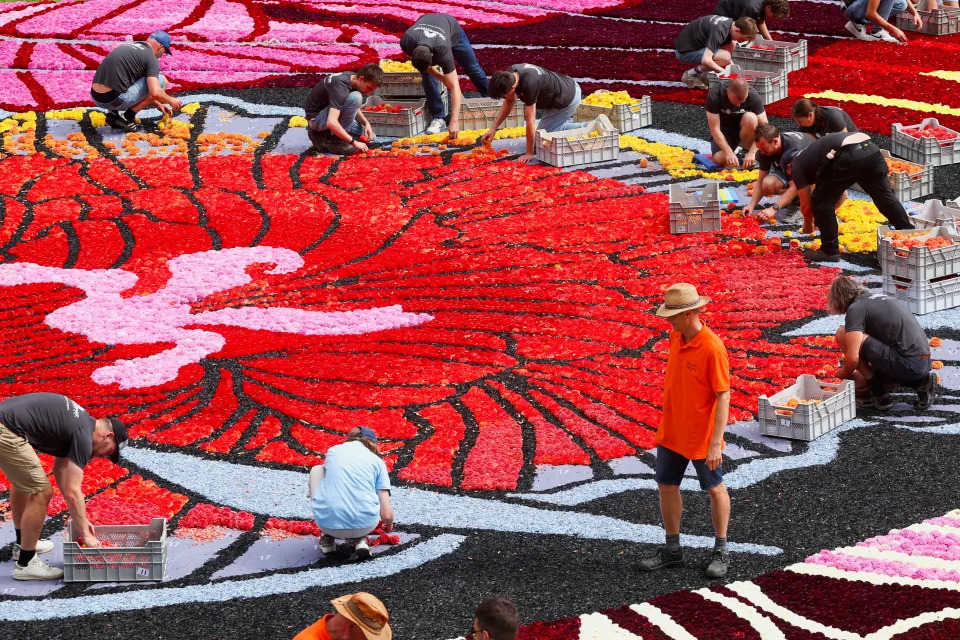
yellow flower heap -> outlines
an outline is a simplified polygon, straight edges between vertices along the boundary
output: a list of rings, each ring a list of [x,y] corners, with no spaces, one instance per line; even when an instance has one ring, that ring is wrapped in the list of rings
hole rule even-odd
[[[605,91],[599,91],[593,93],[585,98],[582,102],[582,104],[593,106],[610,107],[618,105],[635,105],[640,103],[639,99],[634,98],[626,91],[609,92]]]
[[[384,59],[380,61],[380,66],[383,71],[389,73],[403,73],[416,72],[416,71],[411,62],[407,61],[403,62],[392,60]]]

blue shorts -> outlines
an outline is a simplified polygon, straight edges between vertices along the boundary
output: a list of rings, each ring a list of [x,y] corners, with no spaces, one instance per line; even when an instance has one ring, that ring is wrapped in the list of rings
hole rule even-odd
[[[94,99],[95,104],[100,108],[111,111],[122,111],[131,108],[146,98],[149,94],[146,77],[142,77],[131,85],[113,101],[108,103],[103,103]],[[161,88],[165,88],[167,84],[166,79],[161,73],[158,78]]]
[[[658,484],[680,486],[688,464],[691,460],[658,444],[656,458],[655,478]],[[702,489],[706,491],[718,485],[723,481],[722,464],[712,471],[708,469],[704,459],[692,460]]]
[[[788,186],[790,182],[790,178],[786,176],[785,172],[781,169],[771,168],[767,175],[777,178],[782,183],[784,187]]]
[[[680,61],[691,64],[699,65],[702,61],[706,49],[702,48],[698,50],[686,52],[675,51],[676,58]]]

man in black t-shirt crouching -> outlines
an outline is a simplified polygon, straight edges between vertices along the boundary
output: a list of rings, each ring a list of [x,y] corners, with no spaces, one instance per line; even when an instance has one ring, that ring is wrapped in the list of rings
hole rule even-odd
[[[152,105],[167,114],[182,107],[181,101],[168,95],[165,91],[167,80],[159,71],[158,59],[165,53],[170,54],[170,36],[164,31],[156,31],[144,42],[125,42],[117,46],[102,60],[95,73],[91,89],[91,97],[97,106],[107,110],[106,122],[112,127],[126,131],[133,131],[137,129],[136,114],[142,109]]]
[[[714,84],[706,95],[705,108],[709,127],[711,134],[711,149],[713,162],[721,166],[741,167],[741,163],[737,152],[738,148],[745,152],[742,165],[746,169],[754,164],[757,151],[755,133],[758,125],[768,122],[762,100],[757,91],[741,78],[735,79]]]
[[[888,166],[879,149],[866,134],[858,132],[832,133],[812,142],[804,149],[790,149],[781,156],[780,164],[797,188],[806,231],[813,232],[811,221],[820,229],[821,249],[812,256],[813,261],[839,261],[838,221],[835,213],[845,191],[856,183],[869,195],[880,212],[896,229],[913,229],[913,225],[891,187]]]
[[[40,560],[35,554],[53,551],[53,543],[39,538],[53,489],[37,455],[37,451],[54,456],[53,474],[72,518],[73,539],[88,547],[100,547],[94,527],[87,518],[82,487],[85,466],[93,457],[106,457],[116,464],[128,438],[124,424],[113,418],[94,419],[88,412],[66,396],[50,393],[32,393],[9,398],[0,403],[0,469],[10,482],[10,502],[16,537],[13,553],[16,562],[13,571],[14,580],[56,580],[62,578],[63,571]]]
[[[754,185],[752,200],[743,210],[745,216],[753,213],[760,200],[766,196],[779,196],[778,200],[758,213],[758,218],[769,222],[773,220],[779,210],[793,201],[797,194],[797,189],[780,164],[783,154],[792,149],[803,149],[811,143],[810,137],[798,132],[781,132],[771,123],[767,122],[756,126],[756,143],[760,151],[758,158],[759,170],[758,177]],[[810,234],[813,228],[803,231]]]
[[[744,17],[734,20],[725,16],[710,15],[701,17],[684,26],[675,41],[675,54],[679,61],[697,65],[683,73],[681,80],[687,87],[695,89],[708,89],[708,71],[721,73],[731,61],[734,42],[749,42],[755,38],[757,31],[757,24],[752,18]]]
[[[312,89],[305,105],[305,111],[308,122],[308,136],[316,151],[346,156],[369,150],[366,143],[375,140],[375,132],[361,110],[364,95],[372,93],[382,82],[383,72],[378,64],[367,64],[354,72],[350,71],[329,75]]]
[[[788,0],[719,0],[713,14],[728,17],[736,20],[743,17],[749,17],[754,19],[761,37],[768,40],[772,39],[771,35],[766,24],[766,19],[775,18],[785,20],[789,18],[789,9]]]
[[[887,387],[908,386],[917,392],[916,409],[927,410],[933,400],[938,376],[931,370],[929,341],[916,318],[902,302],[881,293],[872,293],[852,278],[841,275],[832,283],[827,296],[828,309],[831,314],[845,314],[844,326],[838,329],[836,336],[837,343],[844,355],[843,365],[836,377],[843,379],[854,379],[857,392],[857,406],[887,410],[893,406]]]

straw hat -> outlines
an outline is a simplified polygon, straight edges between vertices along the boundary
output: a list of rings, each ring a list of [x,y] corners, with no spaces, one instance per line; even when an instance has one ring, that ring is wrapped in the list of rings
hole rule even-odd
[[[690,310],[701,307],[710,302],[710,299],[699,295],[696,289],[693,285],[686,283],[677,283],[668,288],[665,292],[664,304],[659,307],[656,314],[661,317],[669,317]]]
[[[338,612],[357,624],[368,640],[391,640],[392,632],[388,623],[389,615],[385,605],[374,595],[363,592],[342,596],[330,601]]]

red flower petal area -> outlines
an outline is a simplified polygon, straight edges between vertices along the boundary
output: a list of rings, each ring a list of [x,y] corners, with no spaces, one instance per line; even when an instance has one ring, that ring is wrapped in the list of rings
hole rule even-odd
[[[83,300],[83,291],[56,283],[0,287],[0,317],[20,320],[0,324],[2,339],[22,345],[0,360],[0,396],[47,390],[68,394],[97,414],[116,414],[128,422],[133,436],[164,446],[293,466],[313,465],[356,424],[372,426],[383,439],[387,463],[405,482],[477,490],[510,490],[538,464],[591,464],[651,448],[659,420],[668,325],[652,313],[669,285],[683,279],[714,299],[706,320],[727,342],[733,376],[732,420],[752,417],[759,393],[772,393],[801,373],[831,374],[838,356],[828,343],[777,338],[777,327],[820,311],[833,270],[807,267],[801,255],[764,244],[764,232],[751,221],[724,220],[724,229],[710,237],[669,235],[666,196],[584,174],[498,161],[476,154],[443,165],[440,157],[361,157],[343,161],[310,157],[297,165],[282,157],[230,156],[195,160],[145,159],[118,165],[107,159],[70,162],[39,157],[0,160],[0,193],[11,195],[31,183],[21,206],[7,198],[5,253],[15,260],[54,267],[123,268],[140,279],[124,296],[145,296],[164,289],[170,277],[168,261],[181,255],[254,244],[297,250],[306,264],[291,273],[269,274],[270,264],[249,267],[252,282],[193,303],[193,313],[249,307],[343,312],[400,305],[405,313],[429,314],[433,319],[411,327],[333,337],[218,325],[202,327],[225,338],[222,349],[182,368],[171,382],[136,389],[93,383],[94,370],[128,359],[163,353],[172,343],[106,345],[54,329],[43,321],[49,313]],[[35,214],[41,207],[66,211],[79,198],[110,198],[112,212],[95,221],[81,215],[65,224]],[[184,504],[167,495],[146,515],[177,512]],[[166,175],[199,176],[177,184],[157,184]],[[101,494],[103,518],[118,496]],[[167,208],[172,200],[191,204],[177,210]]]

